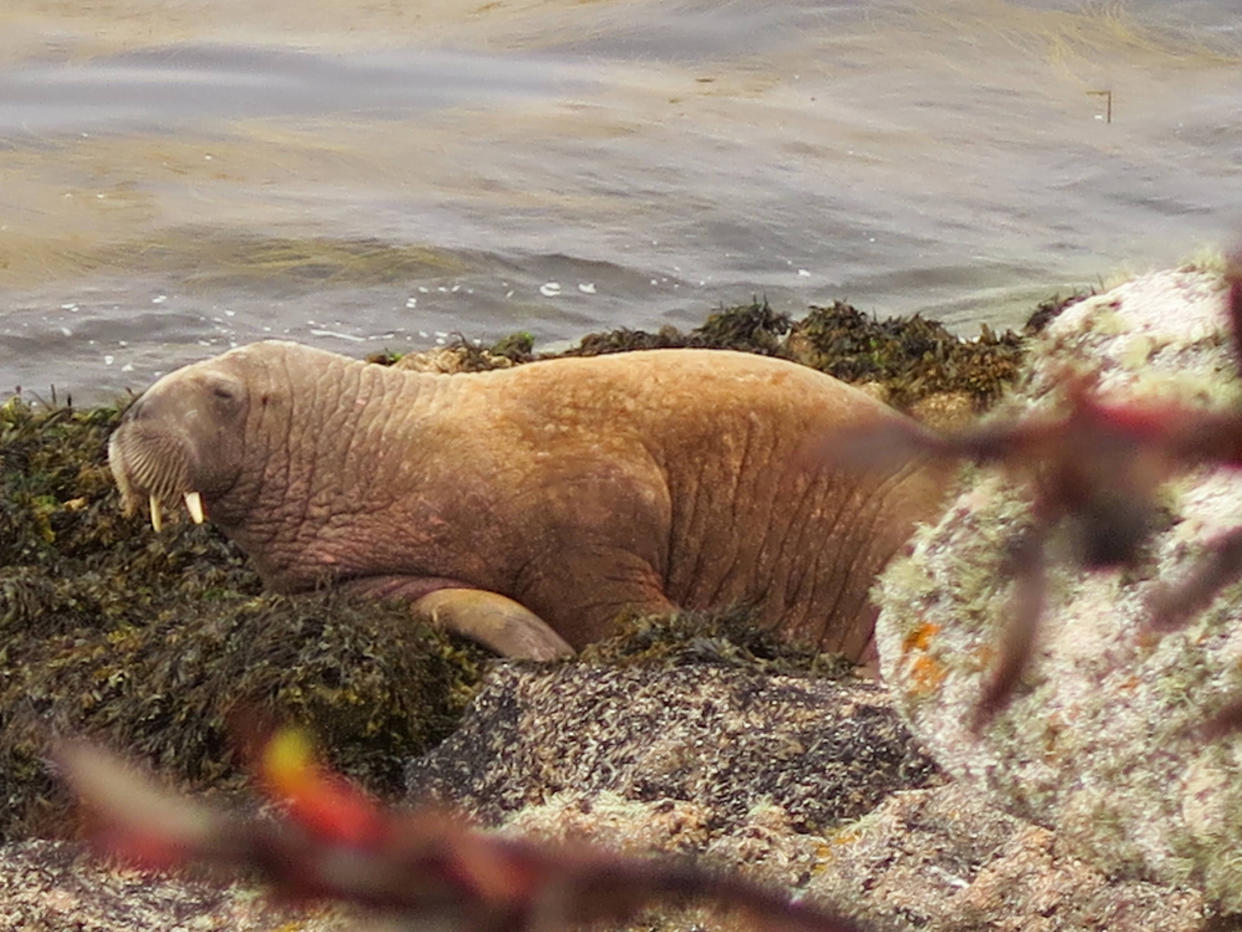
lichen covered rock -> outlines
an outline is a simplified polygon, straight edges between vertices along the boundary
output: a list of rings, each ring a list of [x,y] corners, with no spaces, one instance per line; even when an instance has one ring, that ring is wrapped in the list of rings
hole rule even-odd
[[[1198,727],[1242,692],[1242,582],[1229,586],[1183,630],[1158,639],[1144,633],[1151,598],[1161,584],[1179,581],[1221,532],[1242,525],[1242,472],[1205,466],[1180,475],[1161,489],[1162,520],[1139,567],[1090,573],[1072,567],[1054,530],[1047,593],[1036,652],[1013,701],[978,736],[971,731],[972,716],[1013,604],[1012,541],[1030,521],[1030,490],[997,469],[967,468],[960,493],[937,525],[919,531],[910,556],[892,563],[876,588],[882,607],[877,634],[883,670],[915,732],[947,769],[1012,811],[1054,829],[1060,841],[1107,870],[1121,875],[1200,885],[1225,912],[1242,909],[1242,735],[1206,740]],[[1097,390],[1108,402],[1147,398],[1209,409],[1237,406],[1242,394],[1225,316],[1224,279],[1218,270],[1189,268],[1146,276],[1067,308],[1037,339],[1016,393],[992,417],[1057,411],[1066,372],[1098,372]]]
[[[998,810],[962,784],[942,785],[900,727],[886,691],[855,680],[763,673],[711,649],[690,666],[643,662],[617,668],[505,666],[493,672],[454,736],[409,769],[414,798],[454,803],[501,832],[555,842],[588,843],[633,856],[669,856],[749,879],[850,916],[876,932],[917,928],[950,932],[1085,930],[1193,932],[1203,927],[1203,896],[1196,890],[1112,877],[1069,853],[1053,832]],[[624,928],[634,930],[740,932],[752,926],[705,904],[653,908]]]
[[[34,840],[0,846],[0,929],[4,932],[137,932],[143,930],[174,932],[353,932],[362,927],[365,919],[340,906],[298,910],[273,902],[254,886],[240,883],[224,886],[205,878],[192,878],[161,872],[125,868],[97,857],[81,845],[68,842]],[[372,922],[364,927],[379,932],[385,928]]]
[[[691,666],[600,666],[578,663],[545,668],[504,665],[493,671],[455,733],[429,754],[410,763],[406,778],[412,801],[431,800],[457,808],[484,825],[497,825],[514,812],[567,790],[590,795],[607,792],[634,801],[681,800],[707,808],[715,830],[727,830],[745,819],[755,800],[766,799],[782,807],[798,832],[822,831],[867,812],[894,789],[925,785],[936,772],[895,716],[882,689],[863,681],[769,675],[743,667],[701,662]]]

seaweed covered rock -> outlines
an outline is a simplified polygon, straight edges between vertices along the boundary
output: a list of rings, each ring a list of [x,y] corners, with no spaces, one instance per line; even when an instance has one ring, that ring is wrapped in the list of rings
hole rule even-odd
[[[767,302],[755,300],[748,304],[719,310],[709,315],[703,325],[684,333],[675,327],[667,326],[654,333],[623,328],[611,331],[588,334],[576,346],[554,355],[589,356],[637,350],[692,347],[735,350],[789,358],[782,339],[793,326],[790,316],[773,311]]]
[[[185,603],[141,625],[99,630],[86,628],[40,640],[25,651],[23,662],[6,670],[0,695],[0,788],[9,804],[0,823],[0,834],[46,833],[63,814],[65,800],[44,766],[47,739],[54,734],[85,734],[147,762],[199,789],[238,789],[245,776],[244,761],[238,760],[239,723],[245,718],[306,723],[320,735],[334,765],[373,790],[391,794],[399,782],[401,762],[449,733],[469,694],[447,640],[412,622],[407,607],[353,603],[321,596],[285,597],[264,595]]]
[[[634,800],[683,799],[707,808],[716,828],[735,827],[759,798],[783,807],[797,831],[819,831],[866,812],[891,790],[922,785],[935,778],[935,768],[912,741],[890,707],[884,691],[870,681],[814,675],[812,659],[773,656],[779,648],[764,633],[747,629],[736,616],[706,629],[644,619],[593,656],[628,657],[626,662],[601,663],[589,655],[577,663],[553,666],[503,665],[492,671],[457,731],[434,751],[409,765],[406,782],[412,798],[447,802],[487,825],[563,790],[590,795],[609,792]]]
[[[413,797],[456,801],[501,830],[591,841],[625,850],[673,852],[837,905],[879,928],[981,929],[1195,928],[1203,914],[1197,893],[1113,878],[1068,857],[1056,836],[987,806],[942,778],[897,719],[884,689],[851,680],[832,659],[790,650],[749,625],[745,615],[635,620],[626,636],[594,646],[575,663],[554,667],[499,664],[458,730],[428,756],[421,755],[471,694],[479,656],[412,625],[405,610],[309,596],[293,599],[264,596],[238,554],[210,528],[174,525],[157,538],[140,520],[123,518],[103,464],[103,444],[115,411],[35,414],[18,401],[2,409],[0,543],[19,542],[0,559],[0,790],[10,809],[0,820],[0,835],[46,827],[64,811],[42,764],[41,743],[52,729],[92,733],[190,785],[229,792],[241,777],[230,742],[232,710],[271,710],[314,726],[333,764],[381,791],[391,790],[397,766]],[[1,891],[14,910],[0,913],[0,928],[55,927],[67,921],[94,930],[150,899],[150,926],[230,927],[253,897],[243,884],[216,895],[187,881],[148,878],[140,891],[106,868],[84,885],[76,848],[33,841],[0,847]],[[721,312],[692,333],[619,331],[593,342],[596,351],[662,345],[711,345],[793,356],[795,323],[757,302]],[[455,372],[532,359],[528,338],[505,347],[455,353]],[[644,918],[634,929],[722,928],[713,919],[685,911]],[[912,339],[909,346],[942,366],[944,352]],[[865,333],[876,322],[854,312],[845,323]],[[239,916],[237,927],[263,927],[267,917]],[[878,373],[856,363],[854,378],[873,382]],[[993,348],[1002,356],[1010,350],[1007,336]]]
[[[696,665],[737,668],[755,674],[843,678],[854,672],[855,664],[843,655],[820,652],[782,640],[770,629],[759,625],[752,610],[741,608],[724,611],[682,611],[671,615],[637,616],[625,619],[614,636],[586,646],[577,657],[585,664],[623,667],[646,666],[674,667]]]
[[[994,403],[1016,376],[1023,355],[1024,335],[1010,331],[997,335],[984,325],[977,340],[962,340],[939,323],[919,317],[877,319],[843,302],[813,308],[800,320],[773,310],[765,300],[712,312],[701,326],[684,332],[670,325],[653,332],[624,328],[588,334],[575,346],[556,353],[535,353],[532,335],[519,331],[487,348],[460,338],[444,347],[402,356],[387,353],[371,356],[367,360],[425,372],[452,373],[481,371],[561,356],[591,356],[639,350],[681,348],[725,349],[790,359],[873,391],[883,400],[934,426],[959,426]],[[1040,304],[1031,319],[1049,319],[1081,295],[1066,299],[1054,298]]]
[[[640,802],[608,792],[586,794],[568,790],[513,814],[500,831],[549,842],[588,843],[630,855],[662,854],[678,863],[690,858],[850,916],[874,932],[917,928],[937,932],[1077,932],[1083,930],[1190,932],[1234,927],[1207,924],[1201,896],[1195,891],[1113,878],[1065,854],[1052,833],[989,807],[956,783],[891,795],[873,811],[824,835],[797,832],[781,807],[760,799],[734,828],[713,824],[709,807],[676,798]],[[123,869],[85,856],[79,844],[31,841],[0,846],[0,930],[72,929],[88,932],[140,929],[256,930],[295,929],[310,932],[427,927],[426,917],[380,917],[354,906],[299,907],[271,901],[245,879],[225,886],[182,876]],[[615,932],[730,932],[751,927],[704,903],[649,908]]]
[[[976,340],[961,340],[939,323],[917,315],[907,318],[875,319],[842,302],[815,308],[796,325],[788,341],[792,358],[849,382],[877,382],[885,387],[888,402],[904,410],[920,399],[947,392],[963,393],[978,412],[991,405],[1016,376],[1023,352],[1023,338],[1010,330],[998,336],[985,326]]]
[[[408,353],[390,363],[396,368],[416,372],[447,374],[486,371],[499,368],[511,368],[517,360],[513,356],[497,353],[462,339],[446,346],[424,352]]]
[[[143,520],[124,517],[105,463],[105,440],[118,415],[113,409],[36,411],[15,398],[0,408],[0,801],[0,837],[56,828],[66,803],[44,764],[47,739],[55,734],[87,734],[157,765],[198,788],[233,787],[242,779],[232,731],[240,712],[306,723],[323,735],[337,765],[376,789],[393,789],[400,761],[444,736],[463,707],[477,673],[478,655],[413,622],[406,607],[357,603],[321,594],[292,598],[259,595],[259,583],[238,552],[210,527],[177,522],[157,537]]]
[[[83,625],[98,627],[140,622],[176,597],[208,597],[221,592],[258,593],[259,579],[245,565],[243,555],[212,529],[177,523],[158,539],[143,521],[123,515],[120,500],[106,463],[106,439],[120,417],[114,407],[79,411],[69,408],[35,409],[14,396],[0,407],[0,633],[7,633],[10,650],[22,650],[13,638],[21,631],[35,626],[43,636]]]
[[[567,790],[517,813],[504,823],[502,831],[557,841],[588,842],[629,854],[659,853],[677,857],[698,856],[702,862],[759,883],[794,892],[804,902],[821,903],[877,932],[917,929],[938,932],[1076,932],[1105,929],[1114,932],[1202,932],[1206,929],[1203,899],[1197,891],[1114,877],[1066,853],[1052,833],[990,806],[960,784],[950,784],[894,793],[865,815],[821,835],[794,830],[783,807],[762,799],[736,825],[723,827],[713,821],[711,809],[689,801],[666,799],[641,802],[608,792],[591,796]],[[649,912],[626,928],[626,932],[737,929],[705,906]]]
[[[125,517],[106,467],[105,444],[119,414],[114,408],[38,410],[15,397],[0,407],[0,787],[9,804],[0,820],[0,834],[55,822],[59,804],[42,762],[42,745],[50,731],[89,732],[165,766],[197,787],[231,786],[240,775],[226,736],[230,709],[244,701],[266,712],[307,721],[327,736],[338,766],[382,788],[392,775],[392,754],[409,755],[443,733],[477,673],[477,655],[414,626],[401,610],[312,597],[282,600],[260,595],[260,584],[240,553],[212,528],[174,521],[157,537],[141,519]],[[626,330],[587,338],[574,353],[595,353],[654,346],[710,346],[787,356],[791,319],[756,301],[734,308],[722,308],[686,335],[667,328],[654,336]],[[438,371],[476,371],[534,359],[530,334],[518,334],[488,349],[463,341],[431,356],[408,357],[398,364],[431,366]],[[768,648],[738,647],[702,631],[678,650],[693,663],[725,650],[750,663]],[[652,650],[667,651],[667,639],[655,638]],[[786,662],[771,653],[772,670]]]
[[[429,799],[458,808],[483,825],[495,825],[520,810],[567,790],[588,798],[608,792],[633,801],[682,800],[704,807],[717,830],[738,828],[757,799],[767,798],[786,812],[794,831],[818,833],[867,812],[892,790],[927,784],[936,770],[908,736],[876,685],[756,675],[735,669],[707,666],[614,668],[575,663],[546,670],[520,670],[508,665],[492,672],[459,729],[431,753],[409,764],[406,784],[412,800]]]
[[[1147,628],[1152,597],[1166,584],[1182,581],[1220,535],[1242,524],[1242,475],[1234,468],[1204,466],[1177,475],[1161,488],[1162,521],[1138,567],[1088,573],[1063,560],[1052,561],[1036,649],[1012,702],[978,736],[969,728],[1000,638],[1014,609],[1014,539],[1031,521],[1031,490],[996,470],[968,469],[963,489],[939,523],[916,534],[911,555],[890,565],[877,588],[882,609],[876,633],[883,669],[914,729],[944,766],[1012,811],[1052,828],[1064,846],[1119,875],[1201,886],[1210,901],[1226,912],[1242,912],[1242,865],[1234,854],[1242,844],[1242,742],[1235,733],[1209,737],[1200,726],[1242,696],[1242,582],[1229,585],[1182,630],[1157,638]],[[1238,409],[1242,386],[1231,350],[1221,270],[1188,268],[1144,277],[1065,309],[1039,337],[1014,399],[994,415],[999,419],[1061,409],[1066,371],[1095,372],[1098,392],[1108,401],[1173,402],[1202,409]],[[1054,533],[1049,552],[1065,552],[1067,541]]]
[[[843,302],[814,308],[800,321],[772,310],[766,301],[715,311],[701,326],[685,333],[669,326],[654,333],[624,329],[589,335],[562,355],[593,355],[641,349],[696,347],[728,349],[772,355],[796,361],[844,380],[871,388],[887,403],[937,425],[957,425],[993,404],[1016,376],[1023,352],[1024,337],[1011,331],[998,335],[985,326],[976,340],[961,340],[937,322],[920,317],[876,319]]]
[[[366,921],[356,913],[337,908],[315,910],[313,914],[270,901],[251,885],[237,884],[225,886],[205,880],[147,870],[125,869],[92,856],[82,845],[64,841],[32,840],[0,847],[0,929],[4,932],[137,932],[141,930],[216,932],[354,932]]]

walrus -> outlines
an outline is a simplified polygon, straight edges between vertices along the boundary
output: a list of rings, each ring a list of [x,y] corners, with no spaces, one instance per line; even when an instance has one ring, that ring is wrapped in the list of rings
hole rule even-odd
[[[587,358],[558,358],[490,372],[444,375],[401,371],[285,341],[263,341],[187,366],[161,377],[129,407],[109,442],[109,462],[128,512],[146,500],[157,531],[166,508],[183,502],[195,523],[209,518],[246,552],[268,589],[287,593],[331,584],[358,593],[407,599],[417,611],[508,656],[541,659],[563,656],[611,633],[626,614],[746,606],[787,639],[862,660],[869,650],[875,613],[867,595],[876,573],[907,540],[915,524],[936,514],[947,484],[943,466],[913,461],[881,471],[852,471],[806,452],[846,432],[904,417],[865,393],[813,369],[782,360],[723,350],[665,349]]]

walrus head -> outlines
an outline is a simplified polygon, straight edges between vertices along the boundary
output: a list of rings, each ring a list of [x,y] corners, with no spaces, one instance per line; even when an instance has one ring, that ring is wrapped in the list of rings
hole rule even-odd
[[[236,481],[241,469],[246,420],[250,402],[248,385],[242,369],[246,360],[240,353],[227,355],[185,367],[160,378],[129,407],[109,442],[109,464],[121,493],[126,513],[131,515],[144,499],[149,503],[152,526],[158,531],[162,528],[163,506],[184,504],[195,524],[204,521],[204,500],[226,493]]]

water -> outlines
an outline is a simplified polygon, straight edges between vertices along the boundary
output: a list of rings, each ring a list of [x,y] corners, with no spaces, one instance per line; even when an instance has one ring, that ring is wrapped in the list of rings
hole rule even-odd
[[[529,329],[544,347],[602,328],[697,324],[712,307],[761,296],[798,315],[808,304],[842,298],[881,315],[922,311],[970,334],[981,324],[1016,326],[1039,298],[1234,243],[1242,211],[1242,17],[1233,2],[895,2],[521,0],[468,6],[449,0],[372,4],[199,2],[8,0],[0,24],[0,388],[104,401],[177,365],[264,336],[288,337],[355,354]],[[1103,95],[1111,91],[1113,122],[1105,123]]]

